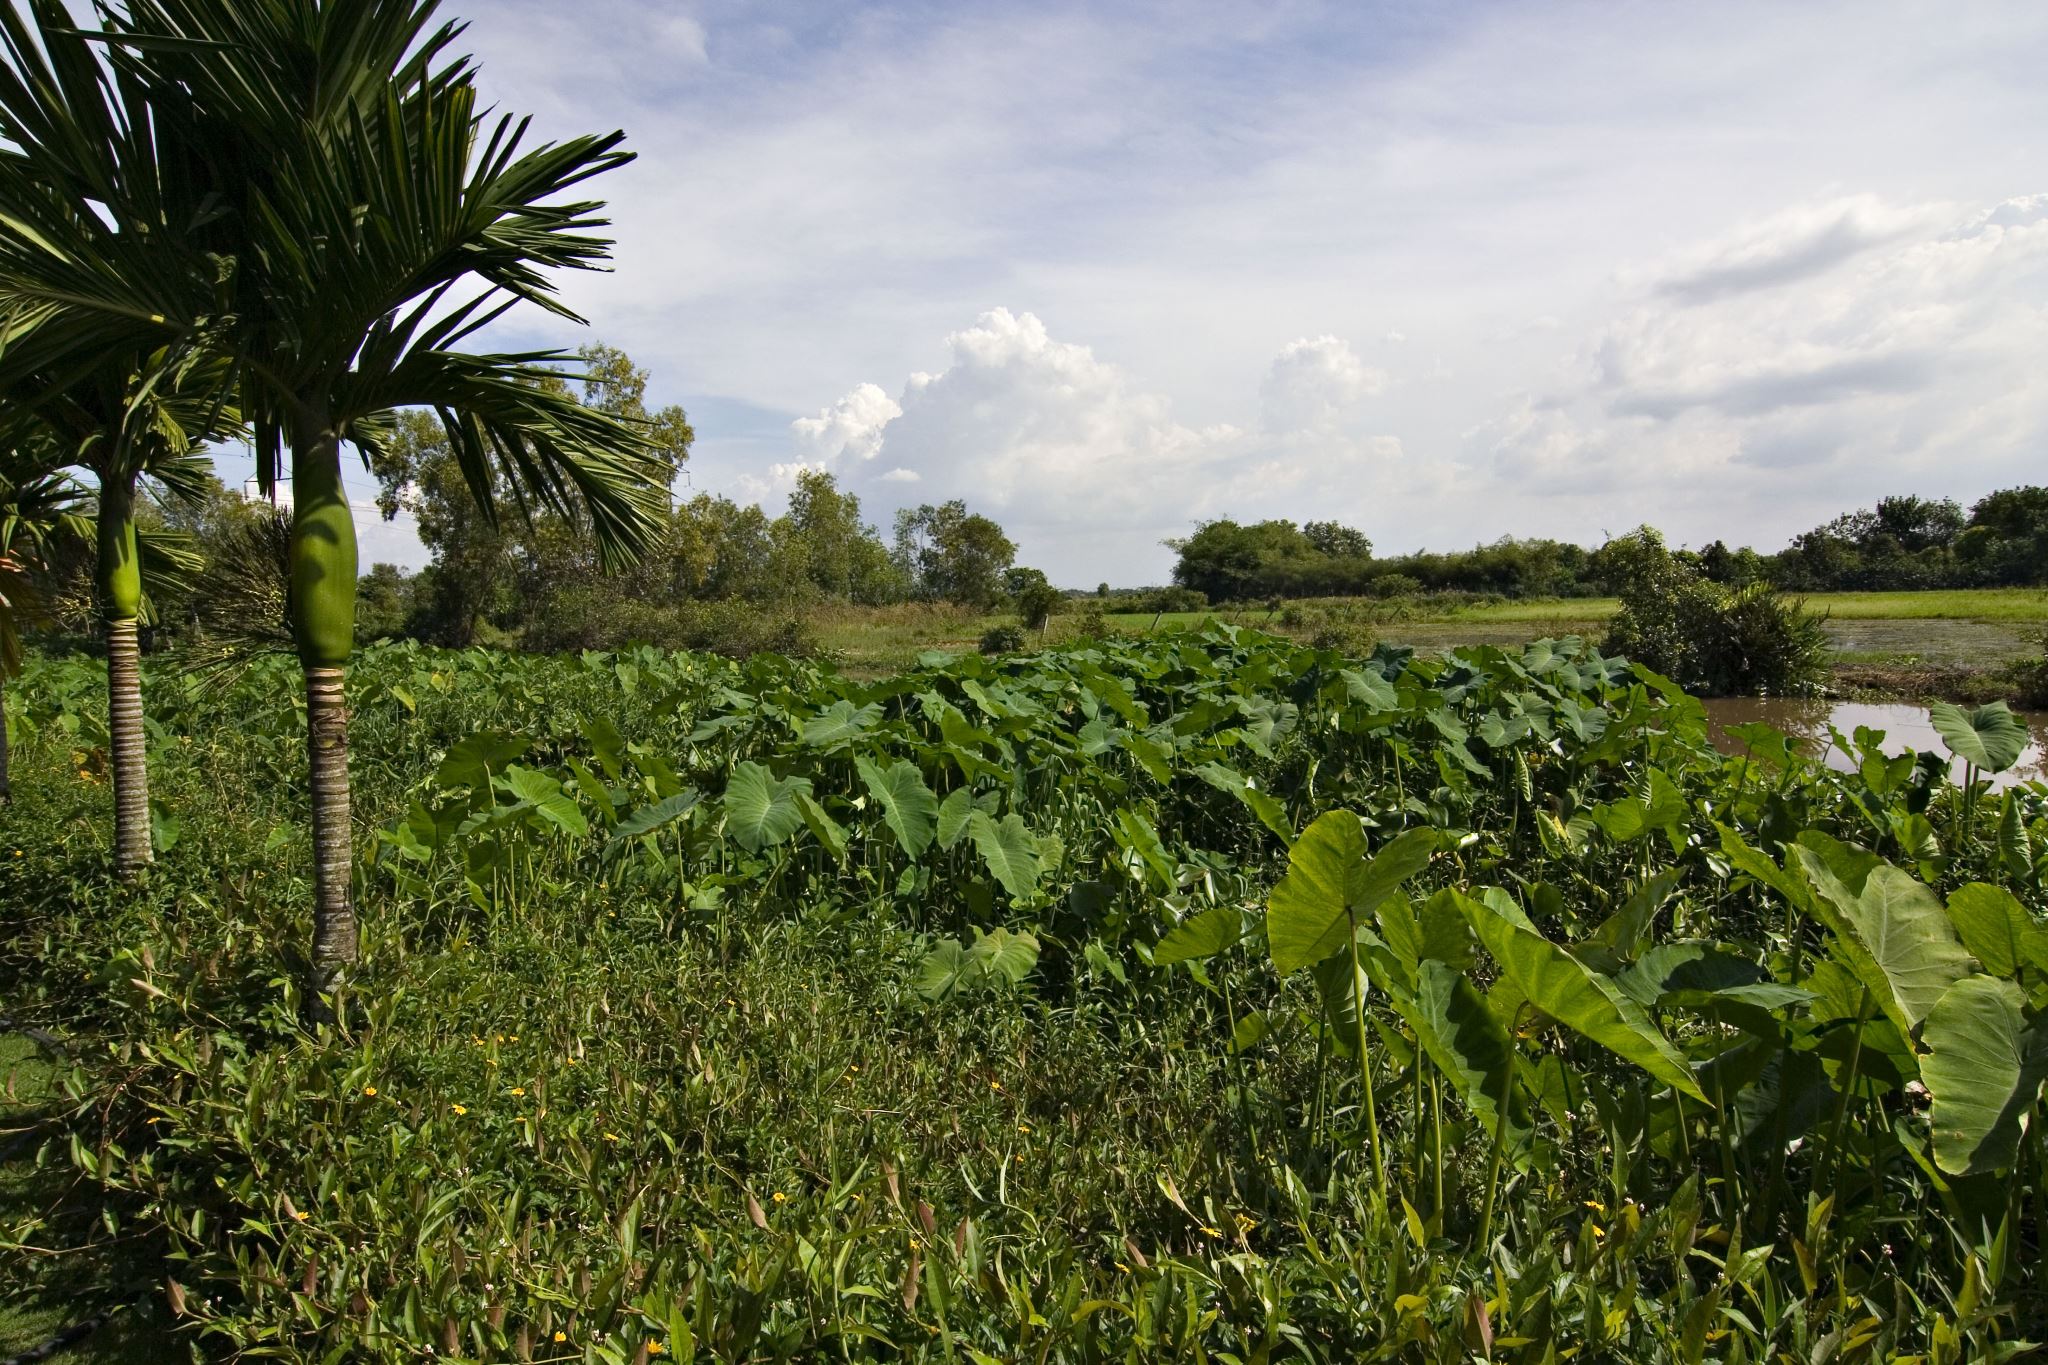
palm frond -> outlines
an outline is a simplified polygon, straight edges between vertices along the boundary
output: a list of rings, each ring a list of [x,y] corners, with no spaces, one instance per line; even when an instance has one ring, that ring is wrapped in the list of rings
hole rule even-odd
[[[607,566],[626,564],[643,551],[666,510],[665,470],[646,434],[635,426],[580,403],[564,389],[541,382],[560,377],[553,364],[570,358],[557,351],[477,355],[407,346],[402,335],[377,335],[364,352],[376,356],[385,345],[394,351],[388,364],[367,365],[341,388],[349,407],[430,407],[439,417],[477,505],[494,522],[496,482],[500,477],[518,507],[530,515],[535,506],[590,525]]]

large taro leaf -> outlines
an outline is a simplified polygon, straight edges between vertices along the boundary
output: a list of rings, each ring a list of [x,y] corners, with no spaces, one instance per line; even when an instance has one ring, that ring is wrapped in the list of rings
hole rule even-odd
[[[2003,772],[2017,762],[2029,742],[2028,731],[2003,700],[1966,710],[1948,703],[1935,703],[1929,707],[1929,719],[1951,752],[1986,773]]]
[[[795,791],[793,798],[804,821],[820,845],[834,861],[844,861],[848,846],[847,833],[808,791]]]
[[[2048,974],[2048,929],[2036,923],[2016,897],[2003,888],[1983,883],[1971,883],[1956,890],[1948,898],[1947,913],[1966,948],[1993,977],[2015,977],[2022,963]]]
[[[531,742],[527,737],[486,731],[468,736],[451,747],[436,771],[435,785],[448,790],[467,789],[478,802],[487,800],[492,778],[498,772],[525,753]]]
[[[1432,959],[1463,969],[1469,967],[1474,959],[1473,934],[1450,891],[1445,890],[1416,905],[1403,896],[1390,896],[1380,903],[1376,917],[1380,936],[1411,978],[1423,960]]]
[[[865,786],[881,807],[885,822],[895,835],[903,851],[913,859],[919,857],[932,842],[940,809],[939,801],[926,784],[916,764],[907,760],[899,760],[884,768],[865,757],[856,759],[856,766]]]
[[[1420,964],[1413,1000],[1394,1002],[1414,1029],[1420,1045],[1489,1134],[1501,1134],[1505,1114],[1505,1135],[1511,1145],[1519,1145],[1529,1133],[1528,1107],[1514,1080],[1514,1042],[1467,976],[1442,961],[1425,960]]]
[[[505,772],[506,784],[521,802],[530,805],[542,819],[559,830],[578,838],[587,837],[589,830],[586,818],[572,797],[564,792],[559,781],[549,775],[512,764]]]
[[[614,838],[625,839],[650,833],[669,824],[685,815],[699,803],[701,795],[696,789],[691,788],[672,796],[637,808],[619,823],[614,832]]]
[[[960,787],[951,792],[939,805],[936,824],[937,842],[942,849],[950,852],[965,832],[969,816],[975,808],[973,798],[968,788]]]
[[[1815,892],[1805,901],[1831,932],[1830,948],[1856,976],[1885,1015],[1909,1038],[1950,985],[1970,971],[1971,957],[1960,941],[1939,898],[1932,890],[1890,864],[1880,864],[1868,872],[1860,894],[1853,893],[1814,849],[1798,844],[1789,851]]]
[[[1035,891],[1043,871],[1036,844],[1020,816],[1015,813],[1007,814],[999,824],[984,812],[976,810],[968,818],[968,834],[993,876],[1013,898],[1023,899]]]
[[[1985,976],[1970,976],[1953,983],[1927,1016],[1923,1037],[1929,1052],[1920,1061],[1920,1076],[1931,1095],[1934,1156],[1942,1171],[1960,1175],[2007,1169],[2013,1166],[2027,1115],[2033,1109],[2048,1069],[2048,1022],[2025,1019],[2025,995],[2016,983]]]
[[[1491,904],[1461,896],[1458,901],[1473,929],[1502,970],[1503,977],[1536,1008],[1662,1082],[1693,1098],[1705,1099],[1684,1056],[1657,1029],[1641,1008],[1610,980],[1594,972],[1530,927]]]
[[[803,815],[794,798],[795,793],[811,791],[808,779],[797,777],[777,780],[764,766],[748,760],[737,765],[727,787],[723,801],[728,827],[740,844],[752,853],[782,843],[803,825]]]
[[[851,701],[841,698],[830,707],[805,721],[801,731],[801,742],[807,746],[826,747],[837,745],[864,735],[882,718],[883,710],[879,705],[872,703],[856,708]]]
[[[979,935],[971,947],[949,938],[941,941],[924,957],[913,979],[913,987],[927,1000],[938,1001],[962,990],[1004,983],[1018,985],[1036,966],[1041,948],[1037,939],[1031,934],[998,928]]]
[[[1165,965],[1188,960],[1212,957],[1239,941],[1245,932],[1244,914],[1236,906],[1224,905],[1205,910],[1182,921],[1166,933],[1153,948],[1154,964]]]
[[[1415,829],[1397,836],[1367,862],[1364,831],[1357,815],[1337,810],[1318,818],[1298,839],[1290,852],[1288,872],[1269,897],[1267,916],[1268,948],[1276,968],[1283,975],[1321,961],[1345,943],[1347,935],[1405,880],[1424,868],[1440,842],[1435,830]]]

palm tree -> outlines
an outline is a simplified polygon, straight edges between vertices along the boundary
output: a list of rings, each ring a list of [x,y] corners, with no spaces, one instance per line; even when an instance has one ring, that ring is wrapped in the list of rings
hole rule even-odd
[[[561,353],[468,354],[458,347],[521,301],[581,323],[555,295],[551,269],[600,267],[610,255],[597,202],[561,200],[575,185],[630,160],[617,133],[522,149],[526,123],[481,114],[469,60],[445,56],[461,26],[431,27],[437,0],[134,0],[123,14],[101,5],[109,62],[81,58],[60,0],[31,0],[39,34],[6,38],[15,79],[0,79],[0,132],[21,149],[17,171],[0,152],[0,197],[13,215],[0,231],[0,390],[24,347],[59,375],[116,345],[160,349],[169,372],[193,356],[221,356],[232,366],[238,405],[253,428],[258,478],[268,490],[288,466],[293,488],[291,612],[307,693],[315,862],[313,986],[325,992],[357,956],[343,679],[352,648],[357,546],[342,474],[342,445],[373,452],[382,415],[401,407],[429,407],[443,422],[473,492],[488,511],[495,469],[523,510],[537,504],[566,517],[587,516],[609,564],[627,561],[644,547],[665,489],[643,433],[539,382]],[[147,154],[152,170],[124,164]]]
[[[90,526],[83,514],[86,491],[58,468],[54,445],[41,433],[36,436],[0,444],[0,805],[11,801],[5,698],[5,680],[18,675],[21,667],[21,630],[41,622],[47,605],[42,579],[48,573],[53,545],[64,536],[86,537]]]
[[[163,362],[160,354],[129,366],[116,357],[93,372],[33,402],[40,420],[55,434],[65,463],[89,471],[95,482],[95,595],[108,651],[110,765],[115,804],[114,847],[117,872],[130,879],[153,860],[141,684],[139,630],[144,618],[145,565],[134,514],[139,482],[145,475],[176,497],[194,501],[203,496],[211,464],[198,454],[197,440],[231,435],[239,426],[235,413],[218,399],[218,383],[179,394],[169,382],[142,383]]]

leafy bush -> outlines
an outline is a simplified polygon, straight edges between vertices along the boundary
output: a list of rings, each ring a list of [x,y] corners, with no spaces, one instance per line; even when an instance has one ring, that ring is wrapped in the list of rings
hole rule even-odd
[[[979,643],[980,652],[994,655],[1014,652],[1025,648],[1025,637],[1022,629],[1016,625],[1003,624],[991,627],[985,631]]]
[[[1385,599],[1417,595],[1423,591],[1423,585],[1418,579],[1403,573],[1396,572],[1378,576],[1369,581],[1366,588],[1370,596],[1380,599]]]
[[[1827,675],[1829,645],[1819,620],[1763,584],[1732,587],[1717,583],[1667,552],[1658,532],[1646,527],[1605,547],[1601,551],[1621,602],[1603,646],[1676,680],[1689,691],[1702,695],[1808,695],[1816,691]]]
[[[1205,594],[1192,588],[1176,586],[1143,590],[1131,595],[1127,600],[1127,609],[1133,612],[1159,615],[1201,611],[1209,605],[1209,599]]]

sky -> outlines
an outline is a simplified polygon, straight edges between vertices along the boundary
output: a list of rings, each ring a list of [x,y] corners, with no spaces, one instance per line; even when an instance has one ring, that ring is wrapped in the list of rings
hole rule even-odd
[[[1828,518],[1896,491],[1962,499],[2048,475],[2048,5],[2021,3],[1337,3],[1032,5],[456,0],[487,96],[549,138],[623,128],[639,160],[592,183],[615,218],[616,271],[562,279],[588,330],[515,314],[494,339],[521,344],[615,343],[653,373],[650,399],[684,405],[698,434],[684,487],[780,506],[799,467],[830,469],[886,531],[898,507],[959,497],[1002,522],[1029,563],[1066,587],[1167,582],[1174,555],[1162,542],[1214,517],[1339,520],[1365,531],[1382,555],[1540,534],[1591,543],[1649,521],[1679,544],[1723,538],[1769,550]],[[406,523],[380,525],[361,480],[363,559],[425,560]]]

